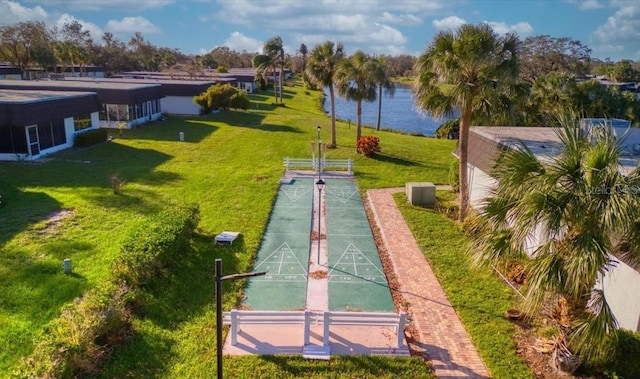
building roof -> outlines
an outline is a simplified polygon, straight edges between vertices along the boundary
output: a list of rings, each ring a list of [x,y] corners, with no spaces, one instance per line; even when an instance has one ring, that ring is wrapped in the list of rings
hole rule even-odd
[[[91,81],[71,81],[63,80],[59,81],[43,80],[23,80],[19,81],[7,80],[0,80],[0,89],[29,90],[60,91],[91,92],[97,93],[100,103],[105,104],[125,104],[129,105],[158,99],[162,97],[159,84],[129,83],[116,82],[110,83]]]
[[[100,108],[96,93],[92,92],[56,91],[8,90],[0,91],[0,127],[15,125],[31,125],[51,121],[63,119],[69,117],[89,114],[98,111]]]
[[[563,148],[555,129],[548,127],[512,127],[471,127],[469,138],[468,159],[469,163],[488,173],[498,156],[500,149],[509,148],[521,142],[543,161],[551,158],[561,153]],[[606,123],[612,126],[617,136],[622,139],[622,146],[623,154],[620,160],[621,172],[627,173],[636,168],[640,162],[640,128],[627,128],[628,122],[627,120],[584,119],[583,124],[592,126]]]
[[[163,97],[168,96],[183,96],[192,97],[200,94],[206,91],[210,86],[217,84],[215,80],[179,80],[167,78],[166,77],[151,79],[120,78],[120,77],[103,78],[71,77],[63,80],[68,81],[111,83],[127,83],[150,84],[162,85],[160,90]]]

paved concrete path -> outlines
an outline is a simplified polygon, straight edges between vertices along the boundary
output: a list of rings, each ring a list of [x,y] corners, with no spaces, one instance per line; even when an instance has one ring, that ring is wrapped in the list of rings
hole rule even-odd
[[[409,312],[419,335],[420,342],[431,362],[436,376],[440,378],[488,378],[489,374],[469,336],[435,276],[412,234],[402,215],[398,209],[392,195],[397,192],[403,192],[405,188],[392,188],[388,189],[368,190],[369,203],[379,229],[383,242],[392,262],[397,280],[400,286],[404,300],[409,303]]]

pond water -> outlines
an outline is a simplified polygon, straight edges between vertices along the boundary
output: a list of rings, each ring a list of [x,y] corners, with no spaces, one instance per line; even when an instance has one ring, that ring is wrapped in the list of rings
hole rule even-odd
[[[381,119],[381,129],[389,129],[412,134],[431,136],[435,135],[435,130],[449,118],[435,119],[428,114],[424,115],[414,109],[412,90],[410,86],[402,85],[396,85],[396,90],[393,98],[390,98],[383,93]],[[350,120],[354,128],[357,121],[355,101],[348,101],[336,95],[336,118],[344,120]],[[377,100],[371,103],[365,102],[362,103],[362,125],[375,128],[377,116]],[[329,113],[330,109],[330,101],[328,95],[328,90],[324,90],[327,96],[324,106],[326,112]]]

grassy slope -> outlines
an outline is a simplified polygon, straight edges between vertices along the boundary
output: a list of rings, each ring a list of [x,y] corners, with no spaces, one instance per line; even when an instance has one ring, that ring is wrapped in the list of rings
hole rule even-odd
[[[316,106],[319,93],[288,87],[285,107],[273,107],[268,96],[255,95],[252,99],[258,106],[248,111],[229,112],[203,117],[177,118],[125,132],[124,138],[87,149],[65,153],[54,160],[42,164],[0,163],[0,189],[9,199],[9,206],[0,211],[0,345],[0,376],[5,376],[19,357],[29,353],[32,342],[46,323],[58,315],[61,307],[107,276],[110,264],[128,230],[145,216],[160,209],[169,201],[197,202],[202,209],[201,235],[164,286],[153,291],[146,317],[136,322],[136,332],[132,345],[116,356],[104,376],[137,376],[164,372],[169,376],[197,375],[211,372],[215,364],[213,309],[212,261],[216,257],[224,258],[224,272],[248,270],[260,240],[283,169],[283,157],[309,157],[310,143],[316,139],[316,125],[322,125],[322,139],[329,140],[329,120]],[[328,158],[353,157],[359,183],[362,189],[402,185],[407,181],[432,181],[444,184],[454,145],[451,141],[439,141],[394,133],[365,130],[363,134],[375,134],[381,137],[382,154],[374,159],[364,159],[354,154],[355,129],[338,124],[338,149],[328,151]],[[211,239],[217,231],[240,230],[244,237],[232,250],[212,246]],[[225,283],[225,308],[232,307],[239,294],[243,282]],[[112,195],[109,177],[117,172],[127,181],[120,196]],[[72,258],[75,274],[67,277],[60,272],[63,258]],[[71,211],[70,215],[57,222],[47,222],[50,215],[63,209]],[[185,132],[186,142],[178,142],[178,133]],[[396,364],[382,359],[381,367]],[[417,364],[410,360],[407,367]]]

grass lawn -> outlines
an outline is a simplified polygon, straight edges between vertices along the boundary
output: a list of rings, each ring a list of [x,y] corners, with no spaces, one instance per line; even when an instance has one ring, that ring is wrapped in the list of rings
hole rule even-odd
[[[316,140],[316,126],[322,126],[322,140],[329,141],[330,120],[318,106],[319,92],[308,91],[300,86],[288,86],[285,92],[286,107],[275,107],[268,93],[251,95],[252,107],[246,111],[232,111],[200,117],[176,117],[125,132],[123,137],[90,148],[68,151],[37,163],[0,162],[0,190],[10,201],[0,212],[0,377],[8,376],[20,358],[29,354],[44,326],[60,314],[60,308],[108,276],[112,262],[129,230],[171,202],[198,203],[201,210],[201,221],[197,236],[166,278],[150,285],[143,316],[135,319],[131,342],[118,350],[100,376],[105,378],[140,377],[212,377],[216,369],[213,263],[215,258],[222,257],[224,274],[250,270],[284,170],[284,157],[310,157],[310,144]],[[338,147],[328,151],[327,158],[354,158],[356,178],[361,189],[402,186],[409,181],[446,182],[455,142],[367,129],[362,134],[379,136],[382,152],[370,160],[355,154],[355,126],[338,123]],[[420,359],[367,357],[334,358],[329,362],[317,362],[288,357],[245,357],[225,359],[226,376],[240,378],[302,377],[369,378],[433,378],[430,370]],[[231,309],[242,295],[243,281],[224,281],[224,309]],[[241,238],[230,248],[213,245],[213,236],[223,230],[241,231]],[[110,182],[114,174],[126,180],[120,195],[113,194]],[[486,303],[487,318],[492,319],[503,310],[502,304]],[[74,272],[71,276],[62,274],[62,262],[66,257],[72,260]],[[470,296],[463,308],[477,308]],[[509,334],[509,325],[504,325],[501,334]],[[179,142],[179,132],[184,132],[185,142]]]
[[[457,224],[443,214],[428,208],[413,206],[407,202],[403,193],[394,194],[397,203],[416,240],[445,291],[452,305],[460,317],[478,350],[483,360],[490,370],[493,378],[502,378],[509,379],[534,377],[530,369],[524,361],[516,355],[514,343],[511,336],[515,333],[513,326],[503,315],[505,310],[511,307],[514,301],[514,293],[489,270],[472,268],[470,257],[466,254],[467,240]],[[454,193],[438,190],[438,200],[448,201],[454,198]]]

